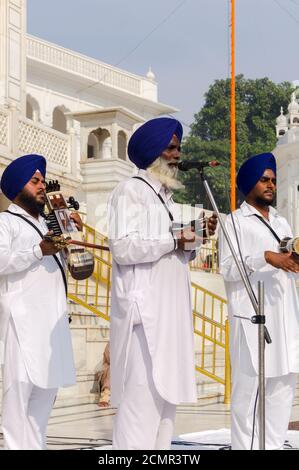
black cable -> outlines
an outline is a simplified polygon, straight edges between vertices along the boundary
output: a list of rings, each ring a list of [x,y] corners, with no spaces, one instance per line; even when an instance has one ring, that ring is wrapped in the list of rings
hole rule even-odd
[[[215,450],[230,450],[231,448],[232,447],[228,444],[221,443],[208,443],[192,441],[172,441],[171,444],[174,445],[181,445],[193,447],[199,446],[208,447],[218,447],[220,448]]]

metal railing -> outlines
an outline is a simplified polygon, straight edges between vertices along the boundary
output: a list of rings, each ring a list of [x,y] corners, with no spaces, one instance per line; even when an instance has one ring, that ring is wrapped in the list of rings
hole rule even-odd
[[[95,266],[93,276],[82,281],[75,280],[68,276],[68,298],[72,301],[80,305],[86,309],[106,320],[109,322],[111,286],[111,279],[112,265],[110,263],[99,256],[95,255]]]
[[[218,254],[218,248],[216,239],[208,239],[206,244],[201,246],[198,256],[194,260],[190,262],[190,270],[199,270],[207,272],[215,273],[219,273]]]
[[[201,287],[192,282],[192,294],[193,322],[195,338],[195,349],[200,352],[196,358],[196,370],[225,386],[224,402],[229,404],[230,398],[230,370],[229,347],[229,329],[226,308],[227,303],[225,299]]]
[[[83,225],[83,232],[85,241],[89,243],[105,246],[108,246],[108,238],[97,231],[92,227],[85,223]],[[92,251],[94,255],[98,256],[102,259],[111,264],[112,264],[112,257],[110,252],[109,251],[101,250],[96,250],[92,249],[89,251]]]
[[[196,360],[196,370],[225,386],[224,403],[230,403],[230,382],[229,339],[228,323],[226,319],[226,300],[192,282],[192,292],[193,322],[195,338],[195,348],[198,352]],[[69,299],[102,318],[109,321],[111,288],[112,264],[111,253],[103,250],[96,250],[94,254],[95,258],[95,268],[92,277],[83,281],[76,281],[69,277],[69,291],[68,295]],[[88,225],[84,224],[85,240],[91,243],[107,245],[107,238]]]

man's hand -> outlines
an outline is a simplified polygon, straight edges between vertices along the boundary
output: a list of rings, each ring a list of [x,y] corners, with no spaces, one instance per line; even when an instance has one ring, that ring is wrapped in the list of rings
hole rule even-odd
[[[299,265],[294,259],[292,255],[292,253],[278,253],[270,251],[265,251],[264,257],[265,257],[266,262],[270,264],[274,267],[280,269],[281,269],[287,272],[299,273]]]
[[[50,256],[59,252],[63,248],[58,248],[55,243],[54,241],[46,240],[42,240],[40,244],[40,246],[43,256]],[[53,234],[53,231],[49,231],[45,236],[49,236],[50,238]]]
[[[213,213],[209,218],[205,218],[205,213],[203,210],[200,215],[200,219],[204,220],[203,221],[202,229],[203,231],[203,239],[202,243],[205,244],[207,239],[208,238],[214,235],[217,227],[218,219],[217,214]]]
[[[202,240],[202,238],[197,235],[196,234],[193,230],[189,229],[185,229],[180,232],[177,235],[178,244],[178,248],[187,251],[191,251],[196,249],[201,244]]]
[[[217,227],[218,219],[217,214],[213,213],[207,220],[206,224],[207,236],[209,237],[214,235]]]
[[[74,222],[78,230],[78,231],[82,231],[83,227],[83,223],[81,218],[79,214],[76,212],[71,212],[70,217]]]

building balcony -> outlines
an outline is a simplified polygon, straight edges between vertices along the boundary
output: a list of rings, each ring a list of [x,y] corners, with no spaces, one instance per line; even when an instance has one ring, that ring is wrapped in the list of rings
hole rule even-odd
[[[44,40],[27,35],[27,59],[32,60],[74,75],[95,84],[100,84],[111,88],[120,90],[130,94],[157,102],[157,83],[153,80],[130,73],[75,52]]]
[[[0,163],[6,166],[11,160],[20,155],[34,153],[44,155],[47,160],[50,173],[57,176],[66,175],[71,178],[72,174],[71,153],[72,149],[71,140],[71,135],[62,133],[26,118],[15,109],[2,107],[0,110]]]

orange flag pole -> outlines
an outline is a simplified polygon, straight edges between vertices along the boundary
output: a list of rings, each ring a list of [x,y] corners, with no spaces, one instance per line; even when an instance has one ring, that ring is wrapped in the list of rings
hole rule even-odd
[[[236,114],[235,91],[235,0],[231,0],[231,103],[230,101],[231,127],[230,132],[231,140],[230,144],[231,162],[230,166],[231,170],[231,210],[236,210]]]

